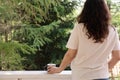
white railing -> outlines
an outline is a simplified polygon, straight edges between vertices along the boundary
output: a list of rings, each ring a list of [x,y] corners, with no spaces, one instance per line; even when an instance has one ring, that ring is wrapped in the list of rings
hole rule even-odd
[[[0,80],[71,80],[71,71],[62,71],[61,73],[55,74],[47,74],[47,72],[45,71],[0,71]]]
[[[53,74],[47,74],[47,71],[0,71],[0,80],[71,80],[71,71],[62,71],[61,73]],[[110,72],[110,76],[116,77],[120,77],[120,76],[118,76],[120,73],[120,63],[118,63],[113,70],[113,74],[112,76]]]

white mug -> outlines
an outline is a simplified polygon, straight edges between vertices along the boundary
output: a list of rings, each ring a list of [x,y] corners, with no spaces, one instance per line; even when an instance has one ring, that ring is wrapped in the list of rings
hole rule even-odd
[[[56,67],[56,64],[50,63],[46,65],[48,66],[46,67],[53,66],[51,67]]]

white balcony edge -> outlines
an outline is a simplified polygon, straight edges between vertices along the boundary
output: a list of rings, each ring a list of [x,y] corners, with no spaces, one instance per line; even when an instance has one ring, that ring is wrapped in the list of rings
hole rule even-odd
[[[0,80],[71,80],[71,71],[62,71],[61,73],[53,74],[48,74],[47,71],[0,71]]]

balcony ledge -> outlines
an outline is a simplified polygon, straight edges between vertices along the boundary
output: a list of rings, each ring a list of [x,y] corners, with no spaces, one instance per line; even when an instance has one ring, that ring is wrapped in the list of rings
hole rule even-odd
[[[0,71],[0,80],[71,80],[71,71],[62,71],[61,73],[53,74],[47,74],[47,71]]]

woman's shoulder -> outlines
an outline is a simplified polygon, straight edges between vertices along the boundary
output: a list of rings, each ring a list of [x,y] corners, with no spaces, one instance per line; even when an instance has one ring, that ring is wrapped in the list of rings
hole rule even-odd
[[[84,26],[84,23],[80,23],[76,22],[75,25],[78,26]]]
[[[75,23],[75,27],[74,28],[80,33],[81,32],[82,33],[86,32],[86,30],[84,26],[84,23]]]
[[[109,35],[112,36],[113,35],[114,36],[118,35],[118,31],[116,27],[114,25],[110,25],[109,28]]]
[[[75,27],[81,29],[83,29],[84,25],[84,23],[75,23]]]
[[[110,32],[111,31],[116,32],[117,31],[116,26],[112,25],[109,25]]]

